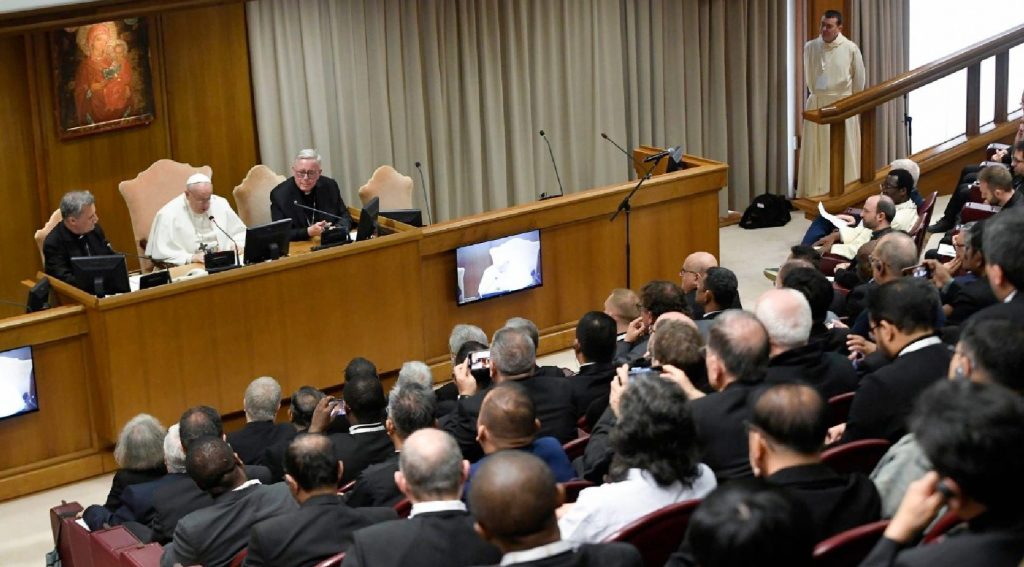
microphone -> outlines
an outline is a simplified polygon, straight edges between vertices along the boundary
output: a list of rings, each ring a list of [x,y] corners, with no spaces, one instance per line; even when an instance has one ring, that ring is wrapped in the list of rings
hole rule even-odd
[[[425,207],[427,212],[428,224],[432,224],[432,220],[431,215],[428,195],[424,176],[422,170],[421,166],[421,162],[415,161],[415,166],[418,171],[421,178],[421,189],[423,194],[424,202]]]
[[[629,152],[622,147],[609,137],[606,133],[603,132],[599,134],[601,137],[611,143],[621,152],[632,162],[636,161],[632,158],[634,157],[629,154]]]
[[[325,216],[330,217],[339,221],[345,221],[344,218],[327,212],[322,210],[307,206],[301,204],[298,200],[294,200],[292,205],[318,213]]]
[[[236,262],[239,248],[236,241],[232,238],[228,232],[221,227],[213,215],[209,215],[209,219],[215,227],[216,226],[229,240],[234,246],[234,251],[236,255]]]
[[[655,162],[659,161],[659,160],[676,152],[679,148],[679,146],[674,146],[662,151],[648,157],[643,160],[644,163]]]
[[[540,198],[543,200],[564,195],[564,190],[560,178],[557,166],[549,140],[546,138],[544,130],[539,131],[541,137],[545,140],[549,151],[549,155],[552,163],[560,191],[559,195],[548,195],[545,193],[541,193]]]

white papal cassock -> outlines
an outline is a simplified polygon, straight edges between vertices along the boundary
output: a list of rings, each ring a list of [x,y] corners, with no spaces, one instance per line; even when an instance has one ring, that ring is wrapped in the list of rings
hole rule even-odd
[[[207,218],[212,215],[219,224],[240,247],[244,247],[246,227],[239,217],[231,208],[227,200],[217,195],[212,195],[209,208],[205,213],[197,214],[190,209],[183,193],[173,199],[158,211],[152,225],[145,253],[156,260],[177,265],[191,263],[191,257],[205,244],[209,251],[223,251],[235,249],[230,239]]]

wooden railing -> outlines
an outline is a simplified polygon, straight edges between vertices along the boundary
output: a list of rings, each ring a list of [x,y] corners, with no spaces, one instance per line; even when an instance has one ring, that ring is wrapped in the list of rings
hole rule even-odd
[[[875,124],[877,107],[896,98],[967,68],[967,106],[965,132],[968,136],[977,135],[980,129],[980,89],[982,60],[995,56],[995,90],[994,124],[1006,123],[1008,114],[1009,49],[1024,43],[1024,23],[1000,34],[843,99],[829,106],[804,112],[804,118],[815,123],[830,126],[830,146],[829,197],[840,197],[844,194],[845,142],[845,119],[860,115],[861,140],[860,163],[860,183],[872,182],[876,174],[875,147]]]

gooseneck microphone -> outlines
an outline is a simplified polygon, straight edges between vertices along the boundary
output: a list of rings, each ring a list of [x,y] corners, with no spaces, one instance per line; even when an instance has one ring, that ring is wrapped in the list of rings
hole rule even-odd
[[[415,161],[415,166],[418,171],[421,178],[421,189],[423,194],[424,202],[425,207],[427,212],[428,224],[432,224],[432,218],[431,216],[429,199],[424,176],[421,166],[421,162]]]
[[[237,257],[239,250],[237,243],[231,236],[228,232],[221,227],[213,215],[209,215],[209,219],[213,225],[219,229],[231,242],[234,247],[234,251]]]
[[[327,217],[330,217],[339,221],[345,221],[344,218],[322,210],[311,207],[301,204],[298,200],[294,200],[292,204],[301,208],[309,210]]]
[[[628,151],[623,148],[607,135],[606,133],[602,132],[600,136],[612,144],[632,162],[635,162],[634,158],[630,155]]]
[[[548,195],[545,193],[541,193],[540,198],[542,200],[555,197],[562,196],[564,195],[564,190],[562,185],[551,145],[545,134],[544,130],[540,130],[539,133],[546,143],[549,151],[549,155],[552,163],[560,191],[558,195]]]
[[[656,162],[667,156],[671,155],[679,149],[679,146],[674,146],[650,156],[644,159],[644,163]]]

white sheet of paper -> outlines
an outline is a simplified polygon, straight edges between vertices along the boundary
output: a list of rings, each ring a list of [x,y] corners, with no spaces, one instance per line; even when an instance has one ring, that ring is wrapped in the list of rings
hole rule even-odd
[[[838,228],[845,228],[850,226],[848,223],[829,213],[825,209],[822,203],[819,201],[818,208],[820,217],[828,221]]]

